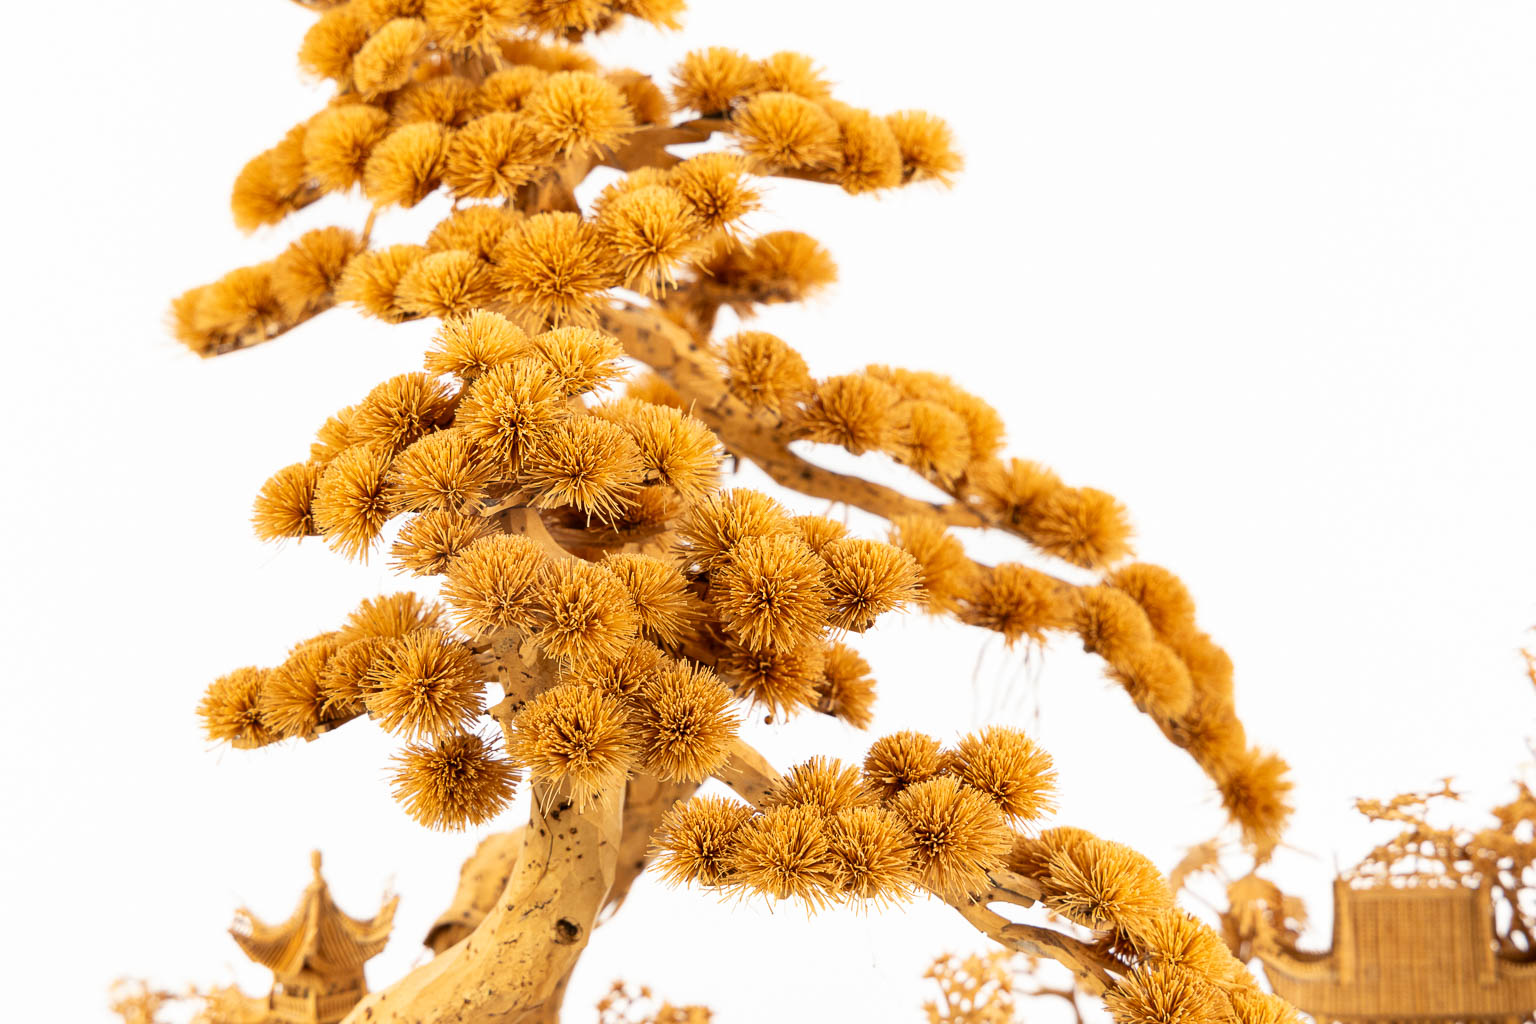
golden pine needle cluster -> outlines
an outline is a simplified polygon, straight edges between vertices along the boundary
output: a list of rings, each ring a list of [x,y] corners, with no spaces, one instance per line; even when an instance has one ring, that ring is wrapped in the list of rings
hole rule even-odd
[[[919,572],[912,557],[888,543],[860,539],[816,516],[798,519],[763,493],[718,489],[721,452],[714,431],[676,408],[634,398],[588,404],[591,391],[618,378],[619,348],[610,336],[573,326],[529,336],[497,312],[477,310],[444,322],[420,371],[390,378],[324,423],[306,461],[280,470],[258,493],[253,522],[267,540],[319,536],[350,557],[368,557],[392,520],[401,520],[391,549],[396,568],[416,576],[441,576],[446,612],[406,594],[365,604],[344,629],[306,642],[275,670],[242,669],[214,683],[202,708],[208,736],[244,747],[318,734],[364,714],[410,742],[396,777],[396,793],[413,817],[437,827],[478,823],[501,809],[521,771],[587,795],[639,771],[669,780],[701,781],[725,760],[745,699],[779,715],[810,709],[868,726],[874,692],[868,664],[838,639],[919,598]],[[549,688],[528,695],[518,712],[508,762],[479,738],[474,725],[487,704],[485,656],[507,638],[531,644],[551,667]],[[537,516],[543,539],[505,531],[512,515]],[[671,546],[637,551],[633,538],[676,536]]]
[[[987,870],[1002,867],[1016,837],[1012,826],[1034,822],[1051,808],[1055,776],[1049,757],[1018,730],[994,726],[962,739],[955,750],[945,751],[937,739],[909,732],[878,739],[860,768],[820,756],[795,767],[777,783],[760,808],[721,798],[701,798],[676,808],[665,817],[656,839],[659,866],[664,876],[677,883],[696,883],[732,893],[801,900],[813,908],[839,902],[908,900],[920,889],[957,897],[987,887]]]
[[[1122,505],[1099,489],[1067,486],[1048,468],[1018,459],[1002,460],[1003,428],[996,411],[943,376],[879,366],[818,382],[809,375],[804,358],[779,338],[762,332],[745,332],[726,340],[720,366],[733,397],[779,426],[785,439],[837,444],[853,453],[881,451],[944,490],[981,523],[1015,533],[1044,553],[1104,574],[1097,585],[1073,586],[1021,562],[985,567],[972,562],[942,516],[923,510],[892,514],[890,541],[914,557],[926,608],[999,633],[1009,641],[1042,642],[1052,634],[1071,631],[1106,662],[1109,674],[1173,742],[1186,749],[1217,785],[1228,813],[1262,855],[1273,849],[1290,814],[1286,765],[1276,756],[1249,746],[1234,705],[1231,661],[1196,623],[1193,601],[1179,578],[1159,566],[1127,562],[1129,528]]]
[[[1182,1020],[1195,1024],[1298,1024],[1300,1018],[1289,1004],[1260,990],[1256,980],[1215,929],[1176,906],[1170,885],[1161,872],[1134,850],[1075,827],[1046,828],[1037,837],[1018,837],[1007,857],[1010,869],[1038,880],[1047,907],[1099,936],[1098,947],[1110,957],[1119,976],[1105,996],[1105,1004],[1118,1024],[1157,1024]]]
[[[808,56],[782,51],[759,61],[719,47],[689,54],[676,68],[671,98],[648,77],[629,70],[606,71],[577,47],[547,40],[604,31],[632,18],[675,28],[680,2],[533,4],[508,0],[440,0],[422,5],[350,0],[328,7],[305,37],[298,56],[305,71],[337,84],[333,101],[244,166],[230,196],[234,220],[244,231],[270,225],[332,193],[360,190],[378,209],[415,206],[441,191],[463,204],[423,244],[368,248],[368,238],[336,227],[309,232],[269,263],[242,268],[176,299],[170,315],[176,337],[203,355],[263,342],[341,300],[388,321],[449,316],[481,308],[503,312],[530,330],[594,322],[613,289],[628,289],[701,309],[796,300],[831,280],[836,269],[812,239],[791,231],[744,239],[741,220],[761,205],[760,175],[808,176],[860,194],[931,179],[947,183],[962,164],[943,121],[914,110],[881,117],[839,102]],[[582,214],[571,190],[599,165],[630,172]],[[662,148],[671,142],[708,140],[716,132],[734,141],[735,149],[680,159]],[[674,108],[704,115],[673,122]]]
[[[566,327],[530,336],[497,312],[478,310],[445,321],[420,371],[390,378],[322,424],[308,461],[281,469],[257,495],[253,522],[267,540],[320,536],[345,555],[366,559],[393,521],[400,521],[390,550],[396,567],[415,576],[440,577],[443,608],[404,594],[365,603],[342,630],[308,640],[275,670],[242,669],[215,682],[201,708],[209,738],[246,746],[317,735],[364,714],[411,743],[399,759],[395,792],[412,816],[434,827],[464,827],[495,815],[521,775],[565,787],[582,799],[637,773],[700,782],[723,764],[747,701],[781,716],[812,709],[867,726],[875,693],[868,663],[838,639],[919,598],[918,567],[898,546],[857,538],[821,517],[794,517],[773,499],[752,490],[719,490],[720,445],[714,431],[686,412],[633,397],[596,403],[588,396],[620,376],[618,343],[593,329]],[[500,754],[475,731],[487,704],[488,659],[511,642],[544,664],[545,686],[523,696],[511,719],[509,750]],[[539,533],[509,532],[515,522],[537,524]],[[664,547],[635,543],[655,536],[676,538]]]

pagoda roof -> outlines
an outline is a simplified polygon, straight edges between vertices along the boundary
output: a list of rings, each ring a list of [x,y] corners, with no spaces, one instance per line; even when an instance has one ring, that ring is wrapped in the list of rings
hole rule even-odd
[[[357,919],[343,912],[334,904],[320,869],[320,852],[311,853],[314,876],[294,912],[281,924],[266,924],[245,907],[238,910],[229,932],[250,959],[272,970],[279,977],[296,974],[307,968],[325,977],[359,971],[365,962],[383,950],[391,933],[398,897],[390,896],[372,919]]]

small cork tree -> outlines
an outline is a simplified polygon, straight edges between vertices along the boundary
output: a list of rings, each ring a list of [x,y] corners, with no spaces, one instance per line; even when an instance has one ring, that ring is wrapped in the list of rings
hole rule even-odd
[[[1164,877],[1136,851],[1074,828],[1037,829],[1052,809],[1052,761],[1021,730],[997,725],[957,739],[906,731],[874,739],[860,764],[820,756],[780,772],[737,735],[749,707],[777,722],[820,713],[866,728],[876,687],[856,640],[888,613],[908,607],[1001,633],[1009,644],[1073,633],[1144,713],[1205,770],[1248,845],[1267,857],[1289,814],[1284,762],[1249,747],[1234,707],[1231,661],[1197,625],[1190,595],[1171,571],[1129,561],[1127,512],[1112,496],[1004,453],[1004,425],[994,409],[937,372],[879,366],[819,380],[787,341],[756,330],[715,338],[716,314],[805,299],[835,278],[833,258],[806,233],[745,231],[765,175],[823,182],[855,195],[951,179],[962,167],[945,122],[918,110],[879,114],[842,103],[808,56],[711,48],[688,54],[665,91],[639,71],[600,68],[579,43],[630,18],[677,28],[680,0],[318,0],[299,63],[337,88],[325,107],[245,165],[231,195],[236,225],[251,231],[325,198],[359,188],[374,205],[366,225],[307,231],[269,262],[235,270],[174,300],[173,333],[200,356],[224,355],[270,340],[341,302],[381,321],[441,320],[421,372],[337,387],[356,399],[322,424],[309,453],[260,487],[253,525],[268,540],[316,538],[350,559],[375,555],[388,528],[393,567],[440,585],[440,605],[409,592],[370,598],[272,668],[241,667],[212,683],[199,709],[209,737],[243,749],[315,737],[362,719],[400,736],[394,795],[427,828],[474,829],[493,822],[521,785],[532,791],[530,819],[501,844],[512,851],[498,897],[434,941],[435,958],[364,1000],[348,1021],[551,1021],[595,922],[650,867],[674,883],[818,907],[940,898],[1002,946],[1062,963],[1122,1021],[1282,1021],[1291,1009],[1261,992],[1213,931],[1176,908]],[[790,493],[860,508],[890,523],[883,540],[752,490],[721,488],[722,460],[753,463]],[[948,497],[937,502],[811,463],[791,448],[798,441],[894,461]],[[986,527],[1094,576],[1085,586],[1020,563],[979,564],[951,528]],[[370,245],[374,216],[435,199],[445,214],[421,245]],[[584,206],[576,191],[600,167],[620,175]],[[1003,916],[995,905],[1050,908],[1037,924]],[[728,784],[735,798],[693,795],[711,777]]]

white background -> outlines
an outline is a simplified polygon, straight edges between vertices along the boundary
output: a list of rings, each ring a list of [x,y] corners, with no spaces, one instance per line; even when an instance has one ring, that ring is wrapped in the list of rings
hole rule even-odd
[[[826,298],[761,318],[827,374],[878,361],[944,370],[997,405],[1010,423],[1010,450],[1121,497],[1133,511],[1140,555],[1179,571],[1238,668],[1238,703],[1251,737],[1292,761],[1299,809],[1277,872],[1312,901],[1326,942],[1327,880],[1381,837],[1352,814],[1351,800],[1459,777],[1485,808],[1524,770],[1536,709],[1517,651],[1536,615],[1531,334],[1536,256],[1536,9],[1525,3],[1175,0],[1020,4],[697,0],[683,34],[626,31],[600,54],[662,75],[688,47],[802,48],[828,68],[844,100],[884,111],[920,105],[950,118],[970,165],[956,188],[857,198],[799,182],[777,185],[755,228],[804,227],[833,250],[843,274]],[[206,681],[238,664],[275,664],[292,641],[335,625],[360,597],[396,586],[382,559],[350,565],[317,544],[260,546],[247,528],[250,498],[270,470],[303,457],[314,426],[384,376],[416,368],[431,326],[387,327],[339,310],[253,351],[201,362],[167,339],[159,320],[171,295],[240,264],[266,259],[307,226],[362,223],[362,205],[329,199],[279,228],[242,239],[227,219],[227,188],[243,162],[323,103],[324,88],[299,82],[292,56],[311,15],[279,0],[87,2],[7,11],[5,206],[4,570],[0,775],[0,961],[7,1020],[100,1021],[112,977],[266,985],[223,932],[237,904],[281,918],[308,880],[307,850],[321,847],[341,905],[368,914],[390,881],[403,895],[394,942],[369,968],[376,986],[408,969],[477,837],[431,834],[412,825],[387,795],[388,737],[363,724],[311,744],[247,753],[209,749],[192,712]],[[883,683],[876,731],[918,726],[950,736],[989,717],[1031,727],[1055,755],[1063,777],[1061,819],[1136,844],[1167,867],[1222,821],[1206,780],[1066,641],[1028,660],[983,634],[914,617],[893,621],[861,644]],[[982,942],[942,904],[867,916],[731,905],[645,881],[589,947],[566,1004],[576,1022],[614,976],[717,1007],[721,1021],[918,1019],[928,959]],[[781,765],[819,751],[858,757],[868,739],[829,721],[753,733]],[[382,222],[383,239],[420,238],[438,208]],[[976,546],[986,557],[1016,557],[1019,548],[993,537]]]

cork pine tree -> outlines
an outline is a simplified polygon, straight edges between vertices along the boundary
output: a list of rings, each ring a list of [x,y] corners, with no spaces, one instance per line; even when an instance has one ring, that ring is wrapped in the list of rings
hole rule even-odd
[[[647,869],[680,886],[817,908],[942,899],[1004,948],[1059,961],[1122,1022],[1291,1020],[1207,927],[1178,909],[1162,874],[1132,848],[1049,820],[1055,775],[1049,755],[1019,729],[996,724],[959,738],[904,731],[872,738],[861,760],[819,756],[780,771],[738,735],[747,713],[784,723],[821,713],[865,729],[877,689],[858,637],[901,609],[950,617],[1018,643],[1075,635],[1140,710],[1206,772],[1242,837],[1261,858],[1274,848],[1289,812],[1284,762],[1249,746],[1235,709],[1231,660],[1197,625],[1190,594],[1170,570],[1130,561],[1128,513],[1113,496],[1006,453],[1000,415],[935,369],[883,366],[820,379],[789,341],[752,329],[716,337],[721,309],[746,322],[763,305],[802,301],[835,278],[833,256],[801,231],[749,232],[766,177],[819,181],[855,196],[954,178],[963,165],[945,122],[923,111],[874,112],[844,104],[808,56],[696,49],[663,79],[597,64],[582,40],[633,19],[678,28],[681,0],[315,0],[299,64],[336,85],[330,102],[244,166],[231,193],[236,226],[253,231],[334,194],[361,191],[374,209],[366,224],[308,230],[265,263],[237,269],[174,300],[170,328],[193,352],[212,358],[266,342],[341,303],[386,324],[424,318],[438,322],[420,370],[378,382],[337,380],[339,410],[256,493],[252,525],[263,539],[325,544],[347,559],[380,558],[438,593],[373,595],[298,643],[279,666],[235,668],[209,685],[198,709],[208,737],[241,749],[280,744],[370,722],[399,738],[392,788],[403,810],[427,829],[486,828],[522,788],[531,792],[529,820],[498,840],[507,862],[497,898],[433,940],[435,958],[362,1000],[348,1021],[555,1021],[565,983],[598,920]],[[796,442],[894,462],[946,496],[937,502],[803,459]],[[1080,573],[974,561],[954,528],[987,528]],[[419,244],[373,245],[374,217],[423,203],[441,203],[442,218]],[[795,506],[799,498],[842,503],[883,518],[889,532],[873,538]],[[780,497],[723,484],[723,460],[756,464],[781,488]],[[596,171],[613,181],[584,202],[577,193]],[[1030,924],[998,904],[1050,910]],[[694,795],[710,778],[732,795]]]

